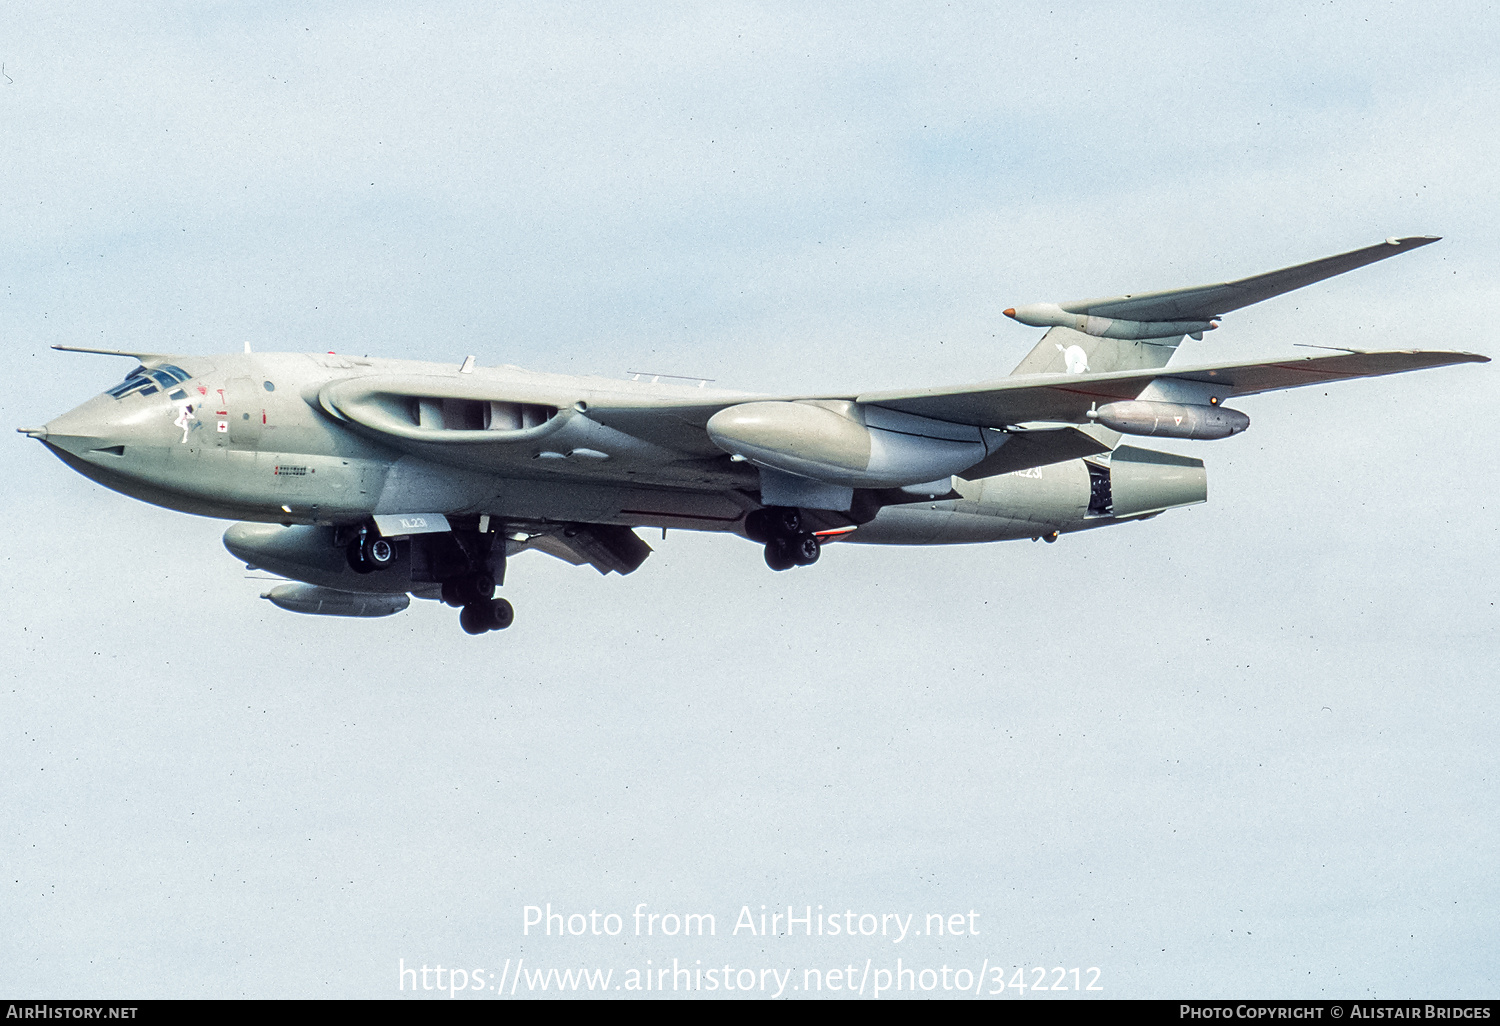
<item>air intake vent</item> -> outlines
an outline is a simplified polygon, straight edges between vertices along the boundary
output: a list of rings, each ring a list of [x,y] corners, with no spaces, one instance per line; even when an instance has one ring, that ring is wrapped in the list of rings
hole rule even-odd
[[[537,427],[551,420],[559,412],[556,407],[531,404],[461,399],[445,399],[421,397],[410,400],[410,417],[413,424],[424,429],[474,431],[490,430],[503,431],[516,431]]]

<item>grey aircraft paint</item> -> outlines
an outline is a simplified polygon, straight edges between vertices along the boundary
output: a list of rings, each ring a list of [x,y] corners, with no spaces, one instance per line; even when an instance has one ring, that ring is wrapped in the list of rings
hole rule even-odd
[[[239,520],[224,535],[225,547],[247,563],[293,580],[265,594],[279,608],[322,615],[385,616],[406,609],[410,594],[460,607],[463,628],[473,634],[510,626],[514,610],[493,592],[504,581],[507,557],[528,547],[604,572],[632,573],[651,552],[634,528],[673,528],[738,534],[765,546],[766,564],[777,571],[812,564],[831,540],[914,546],[1043,538],[1143,519],[1208,499],[1203,461],[1121,445],[1122,433],[1208,439],[1244,431],[1249,417],[1220,403],[1259,392],[1466,362],[1488,362],[1486,357],[1456,352],[1398,351],[1166,369],[1184,330],[1203,319],[1436,240],[1417,236],[1223,285],[1011,311],[1019,320],[1053,326],[1012,377],[979,385],[853,395],[761,396],[681,385],[538,373],[515,368],[272,353],[206,357],[100,351],[141,361],[121,384],[38,429],[24,429],[79,473],[125,494],[182,512]],[[1127,329],[1105,321],[1128,314]]]

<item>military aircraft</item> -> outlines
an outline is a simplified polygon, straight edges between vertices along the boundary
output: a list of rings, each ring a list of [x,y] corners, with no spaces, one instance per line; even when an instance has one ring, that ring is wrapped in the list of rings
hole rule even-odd
[[[461,607],[460,624],[470,635],[509,627],[515,611],[494,594],[511,556],[529,547],[606,574],[635,571],[652,551],[634,528],[670,528],[735,533],[761,545],[773,571],[813,564],[831,541],[919,545],[1038,539],[1151,518],[1168,509],[1207,501],[1203,461],[1122,444],[1123,435],[1213,440],[1240,433],[1250,419],[1225,403],[1262,392],[1488,359],[1464,352],[1336,350],[1336,355],[1168,368],[1183,337],[1202,338],[1228,312],[1439,240],[1405,237],[1242,280],[1194,288],[1007,309],[1006,316],[1049,331],[1008,377],[982,384],[827,395],[760,396],[637,374],[634,381],[538,373],[511,366],[479,367],[472,356],[457,365],[313,354],[253,353],[193,356],[54,346],[62,350],[130,357],[140,363],[120,384],[40,428],[23,429],[76,471],[114,490],[173,510],[235,520],[223,542],[238,559],[289,579],[263,596],[291,612],[380,617],[404,610],[413,595]]]

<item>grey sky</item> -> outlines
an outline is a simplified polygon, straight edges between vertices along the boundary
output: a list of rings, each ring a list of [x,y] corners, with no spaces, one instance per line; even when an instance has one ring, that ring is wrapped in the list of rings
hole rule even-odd
[[[1250,432],[1220,443],[1164,445],[1208,462],[1210,504],[1059,542],[933,549],[832,546],[815,569],[772,575],[745,541],[675,533],[627,580],[525,554],[510,569],[515,628],[474,640],[430,602],[384,622],[299,617],[271,608],[217,541],[225,525],[148,507],[89,484],[21,435],[8,442],[3,642],[0,991],[37,996],[392,996],[398,960],[496,969],[508,958],[623,968],[674,958],[786,968],[905,957],[907,965],[1099,966],[1108,996],[1493,996],[1497,981],[1497,520],[1488,447],[1495,371],[1469,366],[1249,399]],[[0,217],[6,425],[40,424],[121,378],[126,361],[51,353],[51,343],[206,352],[255,347],[500,363],[586,374],[640,369],[711,376],[727,387],[799,391],[974,381],[1007,373],[1041,334],[1002,318],[1003,307],[1234,278],[1405,234],[1443,234],[1438,245],[1233,315],[1179,360],[1301,353],[1292,343],[1469,349],[1496,356],[1497,16],[1491,4],[1263,5],[1235,14],[1194,5],[786,5],[455,5],[324,8],[11,4],[0,12]],[[724,937],[741,905],[792,904],[876,912],[981,911],[981,937],[887,945]],[[573,909],[713,911],[722,936],[701,942],[523,939],[523,904]]]

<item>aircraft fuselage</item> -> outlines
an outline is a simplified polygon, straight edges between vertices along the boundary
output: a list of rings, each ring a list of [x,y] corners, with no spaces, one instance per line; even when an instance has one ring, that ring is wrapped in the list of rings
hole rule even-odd
[[[376,514],[441,513],[457,517],[486,515],[498,522],[574,522],[731,532],[740,531],[760,483],[755,467],[716,451],[663,459],[653,446],[587,420],[587,406],[617,395],[756,399],[686,386],[542,374],[506,367],[477,370],[497,389],[545,391],[566,402],[558,416],[570,420],[507,466],[458,466],[454,456],[397,451],[358,426],[330,415],[317,401],[324,385],[360,373],[455,374],[454,366],[296,354],[239,354],[213,357],[168,357],[161,362],[190,376],[180,383],[155,384],[118,396],[105,393],[48,423],[37,436],[69,466],[106,487],[166,508],[209,517],[273,523],[335,526],[358,523]],[[1090,472],[1083,459],[972,482],[954,478],[956,492],[947,497],[884,506],[859,525],[851,517],[824,516],[835,526],[858,526],[847,540],[899,545],[1033,538],[1095,526],[1113,518],[1090,515]],[[578,456],[580,439],[601,447]]]

